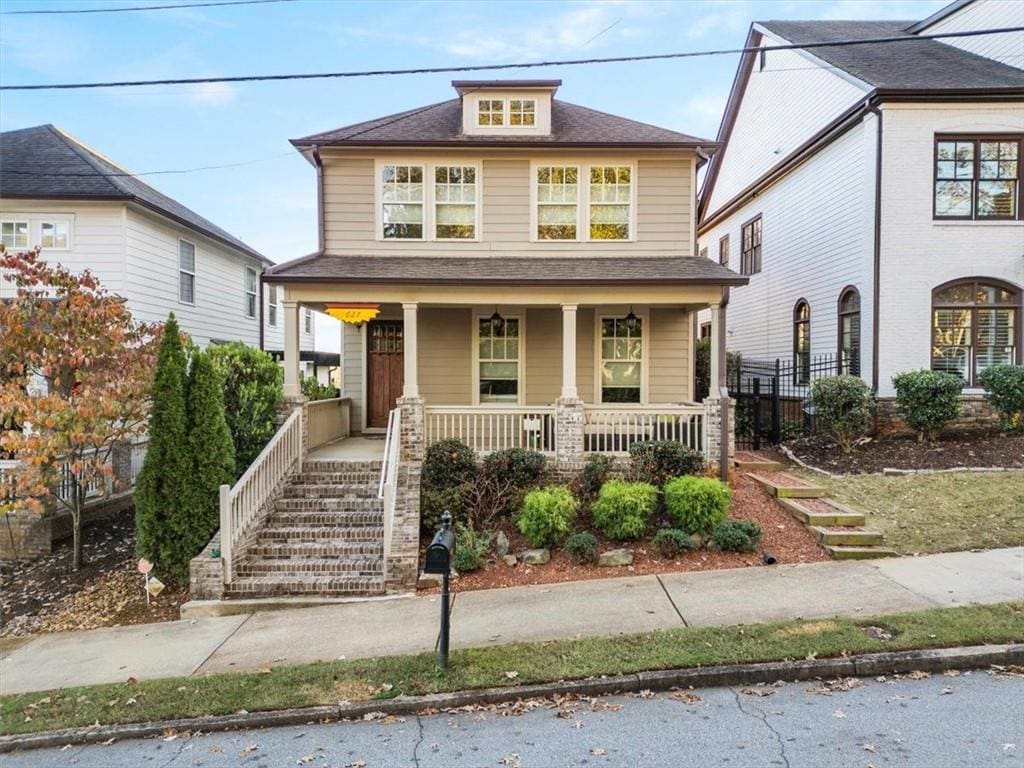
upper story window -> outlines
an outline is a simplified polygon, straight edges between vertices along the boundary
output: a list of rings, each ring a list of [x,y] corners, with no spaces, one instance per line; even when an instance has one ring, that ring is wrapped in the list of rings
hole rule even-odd
[[[501,99],[483,99],[478,101],[477,124],[480,126],[502,126],[506,123],[504,119],[505,113],[505,101]]]
[[[28,220],[11,220],[0,223],[0,235],[3,245],[11,249],[24,249],[28,248],[29,242],[29,224]]]
[[[474,239],[476,235],[477,205],[477,191],[476,168],[472,166],[438,166],[434,168],[435,184],[434,191],[435,213],[435,235],[437,239]]]
[[[979,137],[936,136],[935,149],[934,212],[935,219],[1016,219],[1021,217],[1020,196],[1022,141],[1021,136],[1005,136]]]
[[[1016,341],[1020,336],[1021,292],[1012,286],[989,279],[980,278],[957,281],[940,286],[932,292],[932,369],[959,375],[969,387],[976,385],[979,374],[990,365],[1020,362],[1020,351]]]
[[[383,235],[384,239],[422,239],[424,234],[424,167],[415,165],[383,165],[382,169],[381,182],[382,217]]]
[[[179,301],[188,304],[195,304],[196,259],[196,248],[194,244],[180,238],[179,243]]]
[[[304,308],[303,319],[304,326],[303,327],[304,333],[311,334],[313,330],[313,315],[312,310],[308,308]]]
[[[246,317],[251,318],[255,318],[257,313],[257,307],[258,295],[257,290],[258,282],[258,278],[256,269],[247,266],[245,269],[245,299]]]
[[[534,126],[536,121],[536,101],[532,99],[513,99],[509,101],[509,125],[514,126]]]
[[[277,327],[278,303],[278,286],[274,285],[267,286],[268,307],[267,322],[270,327]]]
[[[719,264],[728,267],[729,265],[729,235],[724,235],[719,242]]]
[[[760,273],[762,265],[762,219],[759,215],[742,226],[741,237],[741,274],[748,275]]]
[[[627,165],[591,166],[559,165],[542,165],[535,168],[535,225],[534,236],[536,240],[604,241],[629,240],[633,235],[633,211],[634,205],[633,168]],[[581,210],[587,212],[586,226],[580,227]],[[586,184],[580,184],[580,176],[590,181]]]

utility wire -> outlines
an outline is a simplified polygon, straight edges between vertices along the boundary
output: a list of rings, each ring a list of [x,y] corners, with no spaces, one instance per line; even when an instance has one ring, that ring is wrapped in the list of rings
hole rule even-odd
[[[838,48],[851,46],[917,42],[928,40],[971,37],[1024,31],[1024,26],[942,33],[929,35],[904,35],[873,38],[738,48],[614,57],[556,60],[516,63],[419,68],[269,75],[253,75],[195,78],[24,85],[1,85],[0,91],[30,91],[136,87],[160,85],[189,85],[211,83],[228,83],[327,79],[487,71],[593,64],[635,62],[789,50],[811,50],[821,48]]]
[[[104,173],[99,171],[86,173],[76,172],[45,172],[21,170],[6,168],[2,169],[2,175],[51,176],[64,178],[69,177],[93,178],[97,177],[106,178],[127,178],[144,176],[185,174],[202,171],[234,168],[279,159],[283,157],[296,157],[295,150],[266,157],[232,163],[202,166],[184,169],[160,170],[136,173],[128,172],[120,172]]]
[[[144,6],[97,8],[40,9],[9,11],[0,12],[0,15],[45,15],[113,13],[194,8],[225,6],[254,5],[277,3],[295,2],[298,0],[212,0],[205,2]]]

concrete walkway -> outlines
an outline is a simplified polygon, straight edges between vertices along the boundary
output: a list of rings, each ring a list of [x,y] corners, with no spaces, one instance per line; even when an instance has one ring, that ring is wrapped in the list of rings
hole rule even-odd
[[[526,641],[608,635],[684,626],[726,625],[842,615],[857,616],[939,607],[1024,599],[1024,547],[855,562],[836,562],[609,579],[459,593],[452,613],[452,645],[460,648]],[[318,661],[432,651],[436,639],[439,606],[436,597],[414,597],[118,628],[40,635],[0,658],[0,693],[5,694],[109,682],[256,669]]]

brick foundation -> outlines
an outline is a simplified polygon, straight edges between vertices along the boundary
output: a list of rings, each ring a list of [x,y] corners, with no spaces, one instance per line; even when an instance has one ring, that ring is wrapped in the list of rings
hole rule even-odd
[[[961,414],[948,424],[944,432],[980,431],[997,428],[999,424],[999,415],[981,394],[972,394],[961,396]],[[880,398],[877,402],[875,412],[875,433],[881,435],[909,435],[913,432],[907,427],[900,414],[895,398]]]
[[[31,560],[51,553],[53,544],[73,535],[73,522],[71,514],[65,510],[49,507],[40,513],[18,508],[0,516],[0,561]],[[112,516],[130,507],[132,503],[132,494],[128,492],[89,501],[82,515],[82,528]]]
[[[194,600],[218,600],[223,599],[225,590],[224,579],[224,560],[219,556],[220,536],[218,531],[201,553],[190,561],[189,568],[190,583],[189,590],[190,598]],[[213,556],[214,550],[218,551],[218,557]]]

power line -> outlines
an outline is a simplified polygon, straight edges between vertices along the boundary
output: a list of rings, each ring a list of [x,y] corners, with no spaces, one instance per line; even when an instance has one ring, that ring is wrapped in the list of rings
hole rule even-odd
[[[916,42],[928,40],[971,37],[1024,31],[1024,26],[922,35],[906,35],[807,43],[642,55],[497,64],[400,69],[270,75],[255,75],[194,78],[27,85],[1,85],[0,91],[29,91],[137,87],[161,85],[190,85],[212,83],[229,83],[326,79],[489,71],[592,64],[637,62],[788,50],[811,50],[819,48],[837,48],[850,46]]]
[[[221,6],[254,5],[277,3],[295,2],[298,0],[211,0],[206,2],[170,4],[164,5],[99,8],[43,9],[38,9],[14,11],[3,11],[0,15],[48,15],[109,13],[162,10],[175,9],[211,7]]]
[[[66,177],[85,178],[114,178],[185,174],[203,171],[232,168],[270,161],[287,156],[292,157],[297,156],[294,150],[266,157],[232,163],[202,166],[184,169],[161,170],[137,173],[127,172],[105,173],[97,171],[88,173],[72,172],[51,172],[28,171],[6,168],[2,169],[2,175],[47,176],[66,178]]]

